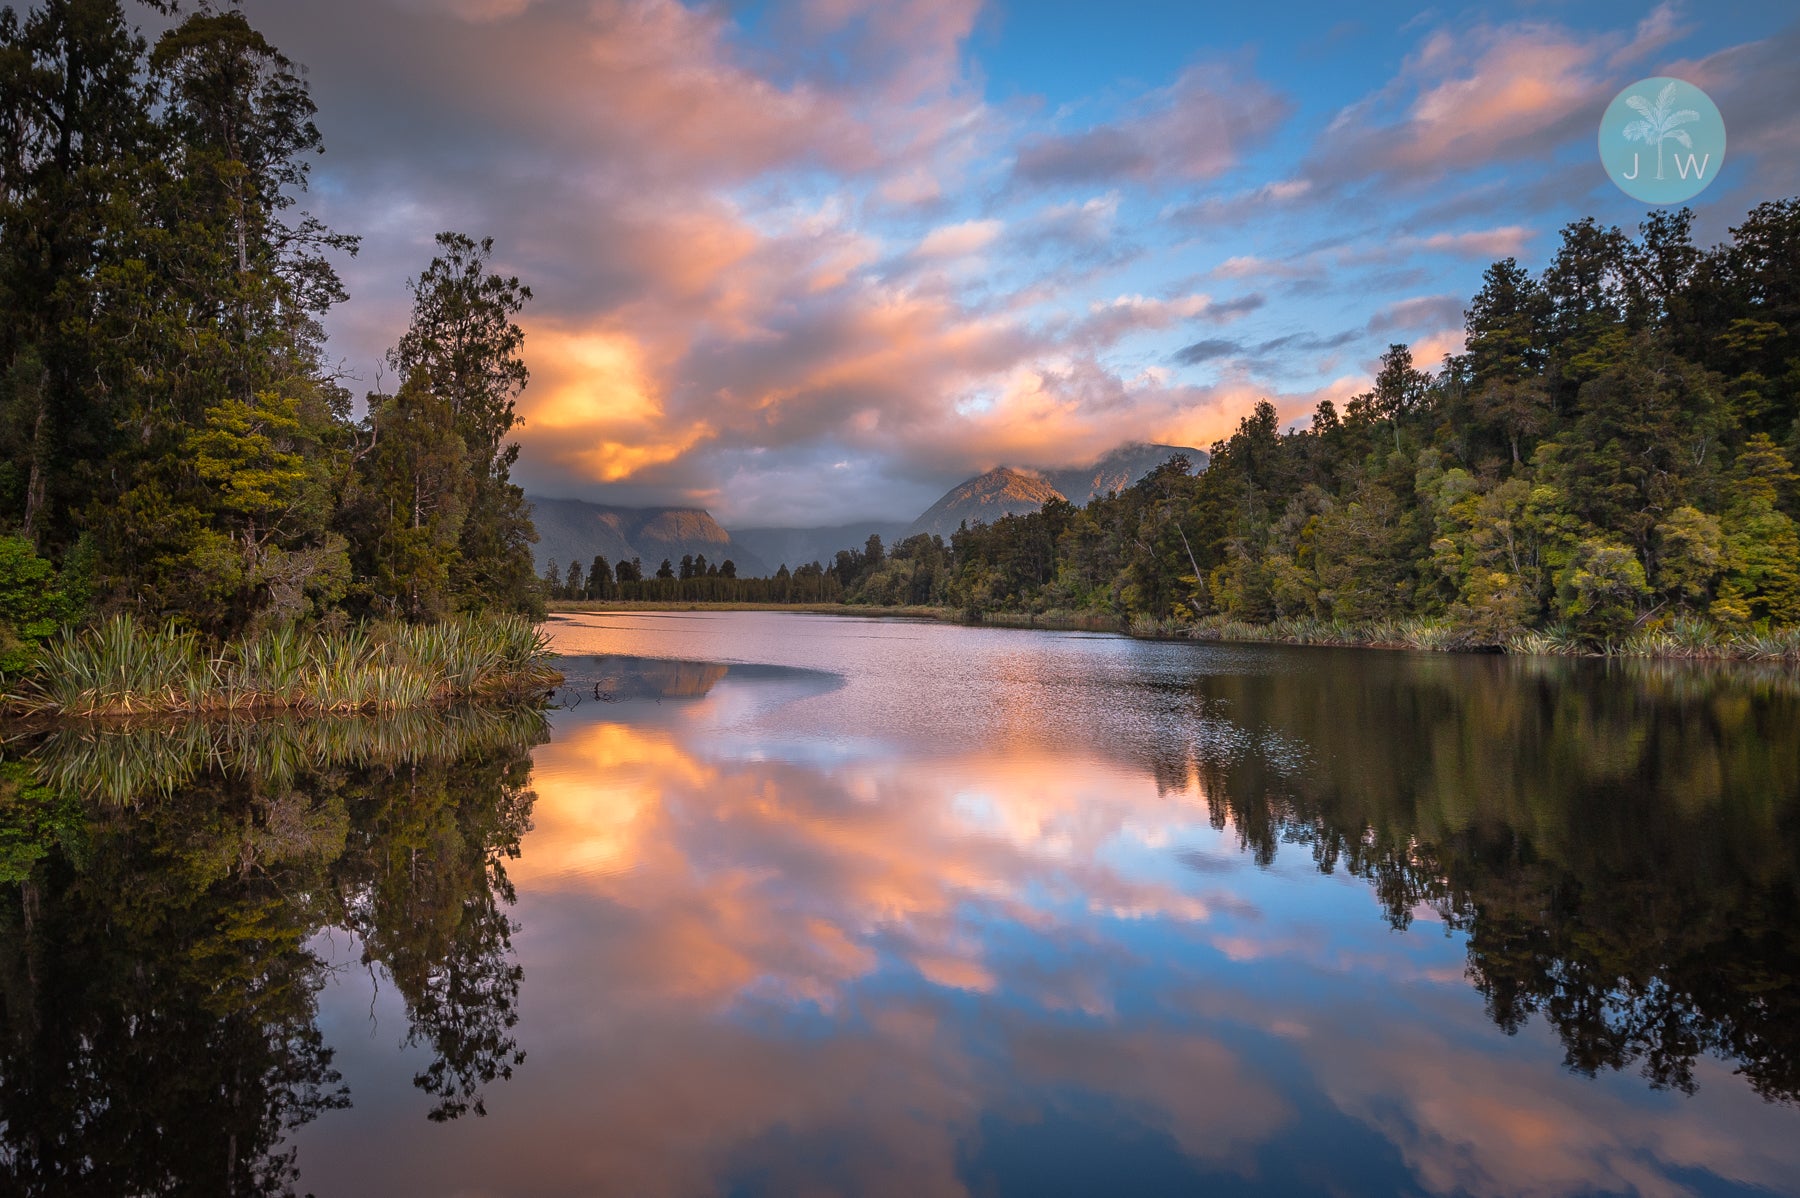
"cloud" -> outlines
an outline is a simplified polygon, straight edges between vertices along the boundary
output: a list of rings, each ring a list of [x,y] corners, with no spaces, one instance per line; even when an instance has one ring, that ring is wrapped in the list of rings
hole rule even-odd
[[[1463,297],[1452,294],[1442,294],[1412,297],[1383,306],[1369,319],[1368,328],[1370,332],[1380,333],[1398,329],[1416,329],[1422,327],[1440,328],[1450,321],[1460,322],[1465,304]]]
[[[1271,208],[1297,203],[1307,197],[1313,190],[1313,181],[1303,178],[1276,180],[1245,190],[1170,207],[1163,214],[1166,219],[1177,223],[1209,228],[1241,223],[1253,217],[1267,214]]]
[[[1388,85],[1341,109],[1320,136],[1307,169],[1307,177],[1334,183],[1385,176],[1413,182],[1519,159],[1546,159],[1577,130],[1589,133],[1616,84],[1617,72],[1638,65],[1682,33],[1668,4],[1651,11],[1630,33],[1577,31],[1544,21],[1436,30],[1426,36]]]
[[[1800,107],[1800,75],[1793,68],[1800,51],[1800,22],[1772,36],[1732,46],[1696,60],[1681,60],[1668,68],[1668,73],[1690,80],[1705,89],[1719,106],[1727,127],[1729,160],[1751,155],[1755,163],[1741,195],[1747,203],[1800,192],[1800,129],[1791,115]]]
[[[1014,178],[1030,184],[1050,186],[1126,179],[1188,181],[1217,177],[1238,163],[1246,151],[1262,144],[1290,115],[1294,105],[1243,67],[1229,62],[1203,62],[1187,67],[1171,86],[1145,95],[1136,113],[1122,120],[1073,133],[1030,136],[1020,144],[1014,166]]]
[[[1002,234],[1004,222],[994,219],[964,221],[958,224],[937,227],[929,232],[914,251],[916,258],[951,258],[971,255],[991,245]]]
[[[528,7],[534,0],[400,0],[402,7],[425,16],[450,16],[461,20],[480,23],[492,22],[516,16]]]
[[[1308,352],[1333,351],[1363,339],[1366,330],[1350,329],[1333,334],[1291,333],[1253,343],[1229,339],[1204,339],[1178,349],[1171,359],[1178,365],[1197,366],[1216,361],[1226,361],[1233,372],[1275,374],[1290,364],[1295,355]],[[1323,375],[1337,368],[1335,354],[1315,362],[1314,371]]]
[[[1213,338],[1194,342],[1176,351],[1173,360],[1184,365],[1197,365],[1217,358],[1234,356],[1242,353],[1244,349],[1242,343],[1234,340]]]
[[[1511,225],[1491,229],[1358,239],[1277,258],[1254,255],[1236,255],[1223,260],[1208,273],[1214,278],[1238,281],[1254,279],[1293,282],[1317,282],[1344,275],[1349,267],[1392,266],[1427,254],[1486,261],[1518,255],[1534,232],[1522,226]]]
[[[1399,247],[1431,252],[1449,253],[1457,256],[1494,260],[1518,255],[1533,233],[1530,229],[1515,224],[1499,228],[1453,233],[1439,233],[1418,237],[1403,237],[1395,244]]]
[[[1208,294],[1192,293],[1171,298],[1153,298],[1135,294],[1121,295],[1109,301],[1094,301],[1088,313],[1069,330],[1068,341],[1087,346],[1106,346],[1137,332],[1166,330],[1187,322],[1203,320],[1212,323],[1228,323],[1262,306],[1264,297],[1253,293],[1218,302]]]

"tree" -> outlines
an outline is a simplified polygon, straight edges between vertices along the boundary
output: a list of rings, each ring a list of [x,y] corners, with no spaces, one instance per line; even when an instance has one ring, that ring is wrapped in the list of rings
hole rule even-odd
[[[186,606],[210,624],[230,631],[254,619],[279,625],[329,608],[344,596],[350,566],[344,539],[326,531],[338,466],[323,444],[329,433],[329,416],[279,392],[261,392],[253,402],[227,398],[208,412],[201,427],[190,433],[183,448],[195,474],[213,495],[211,521],[196,532],[178,584],[188,588]]]
[[[467,447],[456,431],[446,402],[429,387],[422,372],[414,372],[393,396],[371,395],[367,446],[361,453],[356,476],[346,500],[346,515],[356,549],[356,586],[374,610],[418,620],[440,619],[455,610],[452,576],[470,501]]]
[[[1632,549],[1598,536],[1581,541],[1560,580],[1562,614],[1583,634],[1601,640],[1622,635],[1634,626],[1649,592],[1642,564]]]
[[[669,559],[665,558],[661,563],[658,568],[655,575],[658,579],[671,579],[675,578],[675,571],[673,566]],[[637,560],[634,559],[634,566]]]
[[[49,639],[72,614],[72,604],[59,585],[51,563],[37,554],[28,540],[16,536],[0,536],[0,675],[21,670],[29,664],[32,647]]]
[[[1375,413],[1392,424],[1396,453],[1400,447],[1400,427],[1403,420],[1413,415],[1425,402],[1431,380],[1429,373],[1415,369],[1410,349],[1405,344],[1391,344],[1381,360],[1381,368],[1376,377],[1373,396]]]
[[[1798,476],[1781,450],[1765,433],[1750,437],[1733,466],[1733,501],[1728,511],[1728,532],[1725,539],[1725,575],[1712,609],[1714,616],[1729,625],[1740,626],[1759,621],[1784,627],[1800,623],[1800,527],[1775,505],[1781,488],[1794,486]]]
[[[1549,394],[1542,375],[1545,358],[1544,332],[1547,304],[1542,290],[1511,257],[1491,265],[1483,275],[1483,285],[1465,312],[1467,350],[1459,363],[1467,379],[1463,395],[1456,400],[1452,418],[1460,439],[1495,440],[1509,451],[1515,468],[1530,456],[1529,441],[1543,431],[1550,419]]]
[[[590,565],[584,589],[584,597],[593,600],[610,598],[613,581],[612,571],[605,556],[595,555]]]
[[[1702,611],[1706,609],[1723,564],[1724,533],[1717,518],[1685,505],[1675,509],[1656,529],[1657,587],[1680,606]]]
[[[517,425],[516,400],[530,379],[521,355],[525,335],[513,319],[533,295],[517,278],[490,271],[493,239],[477,240],[448,231],[436,237],[441,252],[409,286],[414,302],[410,327],[389,355],[389,362],[404,379],[417,373],[446,406],[453,426],[465,445],[472,482],[450,587],[460,608],[496,607],[530,613],[536,610],[535,588],[531,584],[531,545],[537,540],[522,490],[509,480],[520,447],[507,439]]]

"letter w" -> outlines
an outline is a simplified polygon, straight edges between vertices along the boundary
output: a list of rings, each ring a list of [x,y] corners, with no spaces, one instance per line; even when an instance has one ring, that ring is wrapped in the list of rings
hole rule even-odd
[[[1704,173],[1710,161],[1710,152],[1701,158],[1696,169],[1695,164],[1695,157],[1691,154],[1687,155],[1684,163],[1682,155],[1676,155],[1678,174],[1684,180],[1688,178],[1690,169],[1694,169],[1694,178],[1699,179],[1704,177]]]

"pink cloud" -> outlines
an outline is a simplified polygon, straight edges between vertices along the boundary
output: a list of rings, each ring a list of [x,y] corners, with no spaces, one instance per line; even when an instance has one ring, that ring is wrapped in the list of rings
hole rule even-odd
[[[1631,33],[1586,33],[1543,21],[1455,30],[1439,29],[1427,36],[1388,85],[1341,110],[1320,136],[1311,174],[1339,180],[1387,173],[1423,178],[1519,158],[1547,158],[1574,129],[1591,126],[1616,83],[1616,72],[1642,62],[1681,33],[1669,4],[1653,10]]]
[[[926,258],[953,258],[974,254],[992,244],[1000,235],[1004,228],[1004,222],[993,219],[967,221],[933,228],[921,241],[915,251],[915,256]]]

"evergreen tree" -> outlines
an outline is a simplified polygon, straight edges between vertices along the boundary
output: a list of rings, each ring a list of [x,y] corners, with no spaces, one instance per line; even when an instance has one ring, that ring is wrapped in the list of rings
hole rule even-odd
[[[596,555],[592,560],[587,576],[584,591],[585,598],[597,600],[610,598],[613,584],[613,573],[605,556]]]

